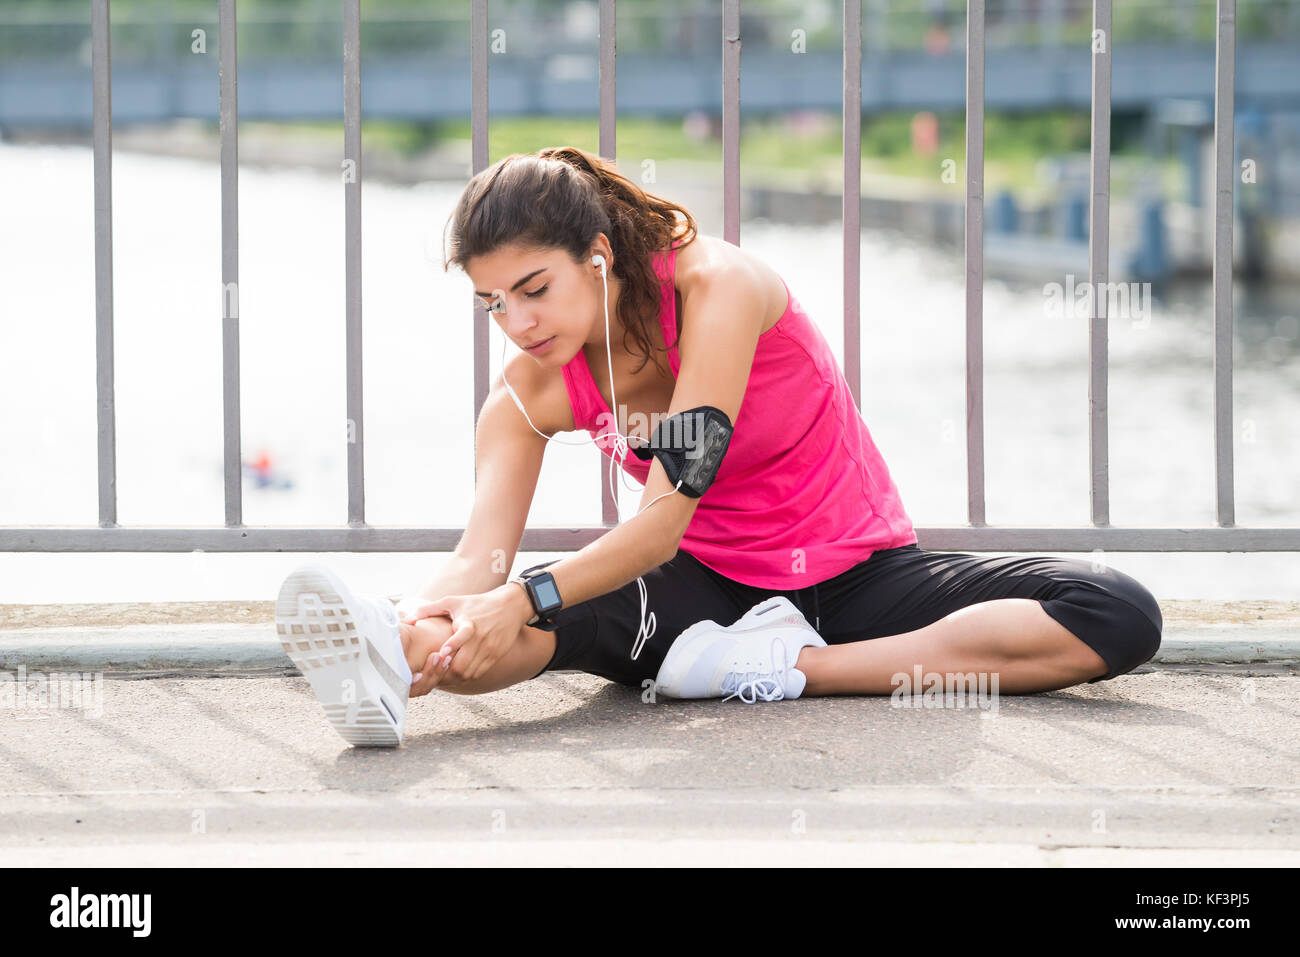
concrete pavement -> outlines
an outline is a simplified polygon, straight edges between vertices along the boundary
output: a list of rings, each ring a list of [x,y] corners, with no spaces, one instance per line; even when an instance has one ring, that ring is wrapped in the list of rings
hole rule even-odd
[[[554,674],[486,696],[464,697],[438,692],[412,702],[404,745],[396,751],[352,750],[327,724],[307,682],[301,676],[136,678],[109,675],[77,710],[33,706],[0,712],[0,864],[143,865],[304,864],[720,864],[1273,865],[1300,864],[1300,677],[1158,671],[1045,694],[1000,697],[995,708],[899,708],[887,697],[813,698],[748,706],[735,701],[643,701],[639,693],[584,674]]]

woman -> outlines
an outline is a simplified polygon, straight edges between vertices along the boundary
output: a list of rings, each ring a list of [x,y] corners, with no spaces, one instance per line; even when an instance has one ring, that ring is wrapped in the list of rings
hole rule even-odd
[[[502,331],[521,348],[492,388],[477,421],[477,495],[464,536],[441,573],[398,614],[386,600],[357,599],[327,570],[313,566],[291,575],[280,595],[280,632],[342,733],[355,742],[399,743],[406,699],[438,688],[465,695],[494,691],[552,670],[579,670],[676,697],[739,697],[748,702],[831,694],[889,694],[916,672],[990,674],[1002,692],[1029,693],[1114,678],[1151,659],[1159,645],[1163,619],[1156,601],[1142,585],[1120,571],[1049,557],[989,557],[921,550],[897,489],[826,342],[776,271],[736,246],[698,233],[688,211],[643,191],[597,156],[568,146],[508,157],[473,178],[448,222],[450,261],[465,270]],[[524,570],[530,581],[508,579],[550,435],[587,429],[604,452],[645,485],[639,513],[569,557]],[[369,651],[326,664],[291,637],[328,618],[339,623],[341,645]],[[673,439],[668,427],[702,423],[731,438],[702,459],[699,436]],[[342,702],[339,689],[350,680],[354,698]],[[694,479],[682,466],[695,455]]]

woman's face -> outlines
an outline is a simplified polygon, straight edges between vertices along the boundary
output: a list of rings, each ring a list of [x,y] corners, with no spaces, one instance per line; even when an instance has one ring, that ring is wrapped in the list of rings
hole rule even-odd
[[[599,332],[603,337],[603,304],[600,274],[596,266],[574,264],[566,250],[527,248],[512,244],[469,260],[465,266],[475,291],[488,307],[489,313],[508,337],[521,349],[544,365],[563,365],[573,358],[592,335],[597,314],[601,316]],[[532,350],[529,346],[541,346],[541,351]]]

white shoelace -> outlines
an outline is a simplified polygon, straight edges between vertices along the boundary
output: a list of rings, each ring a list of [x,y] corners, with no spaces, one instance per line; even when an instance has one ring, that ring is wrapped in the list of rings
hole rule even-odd
[[[631,660],[637,660],[646,641],[654,634],[656,627],[656,616],[652,611],[649,615],[648,622],[646,617],[647,601],[647,591],[646,586],[642,578],[638,576],[637,581],[639,589],[641,606],[641,619],[638,632],[631,655]]]
[[[766,672],[732,672],[725,677],[720,690],[732,692],[723,701],[736,697],[747,703],[753,704],[760,698],[765,701],[781,700],[785,697],[784,678],[790,668],[785,643],[778,638],[773,640],[769,650],[776,646],[780,645],[780,654],[783,665],[780,669]],[[774,652],[773,657],[773,667],[776,668],[776,656]]]

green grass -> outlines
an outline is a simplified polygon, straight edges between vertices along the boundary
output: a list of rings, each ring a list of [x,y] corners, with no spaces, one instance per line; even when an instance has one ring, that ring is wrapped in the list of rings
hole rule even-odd
[[[1040,162],[1046,158],[1089,153],[1090,119],[1085,111],[1057,111],[1031,114],[989,113],[985,120],[985,195],[1009,188],[1029,200],[1051,189],[1039,182]],[[740,159],[747,178],[786,177],[837,184],[842,177],[841,118],[828,112],[797,132],[783,117],[745,119],[741,129]],[[943,159],[955,160],[959,184],[964,180],[965,122],[962,113],[938,115],[938,147],[932,156],[918,155],[912,144],[913,113],[869,114],[862,119],[862,165],[864,173],[904,178],[939,186]],[[617,121],[617,149],[623,164],[685,160],[721,165],[722,148],[719,138],[697,139],[688,135],[680,118],[629,117]],[[594,117],[508,117],[492,120],[489,141],[489,163],[513,153],[529,153],[550,145],[572,145],[594,152],[598,150],[598,120]],[[422,124],[366,120],[362,131],[367,148],[413,155],[449,141],[469,141],[471,132],[468,120]],[[1113,127],[1113,188],[1121,196],[1136,179],[1135,170],[1156,165],[1143,151],[1140,141],[1118,120]],[[334,121],[286,125],[297,134],[341,138],[341,123]],[[1181,166],[1171,158],[1159,164],[1159,176],[1166,189],[1177,191]]]

